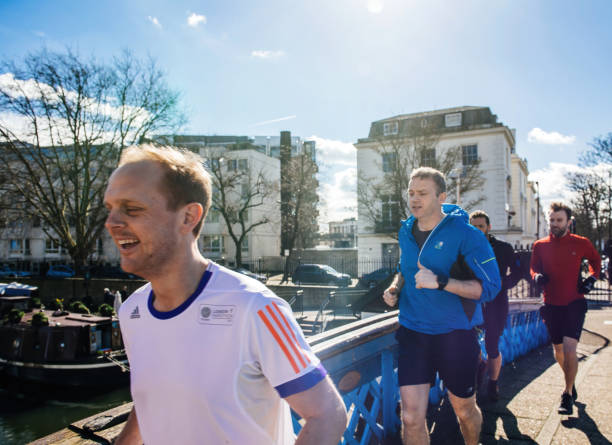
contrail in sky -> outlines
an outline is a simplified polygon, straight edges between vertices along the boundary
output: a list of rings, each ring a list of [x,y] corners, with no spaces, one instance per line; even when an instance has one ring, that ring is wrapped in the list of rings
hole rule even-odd
[[[277,122],[282,121],[293,119],[297,117],[296,115],[292,115],[284,117],[283,117],[271,120],[261,122],[249,125],[251,127],[259,126]]]

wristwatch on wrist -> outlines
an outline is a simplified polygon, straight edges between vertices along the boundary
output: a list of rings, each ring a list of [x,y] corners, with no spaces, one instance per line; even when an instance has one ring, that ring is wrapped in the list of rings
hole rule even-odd
[[[437,275],[438,290],[442,290],[447,286],[449,279],[449,277],[442,275]]]

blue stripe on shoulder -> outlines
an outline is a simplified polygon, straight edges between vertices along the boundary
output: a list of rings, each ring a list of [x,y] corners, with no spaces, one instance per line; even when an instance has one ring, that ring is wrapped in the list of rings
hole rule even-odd
[[[327,374],[327,372],[321,363],[315,368],[314,368],[309,372],[295,379],[275,387],[280,396],[284,398],[297,393],[302,392],[314,386],[324,378]]]

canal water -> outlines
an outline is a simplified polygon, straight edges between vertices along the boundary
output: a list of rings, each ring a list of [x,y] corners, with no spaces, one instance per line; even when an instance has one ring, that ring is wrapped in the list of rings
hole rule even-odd
[[[14,382],[4,382],[0,386],[0,445],[23,445],[57,431],[76,421],[127,402],[131,400],[128,386],[118,388],[89,390],[65,390],[54,388],[47,388],[28,386],[19,386]]]

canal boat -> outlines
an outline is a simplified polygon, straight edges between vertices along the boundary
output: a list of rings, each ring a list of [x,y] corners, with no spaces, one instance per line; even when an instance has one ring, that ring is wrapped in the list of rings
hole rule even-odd
[[[61,310],[54,311],[41,309],[31,309],[23,315],[17,323],[7,317],[0,320],[0,367],[3,373],[18,380],[67,387],[100,386],[127,383],[129,379],[127,358],[123,344],[117,318],[75,313]],[[3,313],[7,315],[7,307],[13,306],[22,310],[31,296],[25,295],[0,295],[0,304]],[[36,321],[47,318],[45,322],[40,323]]]

